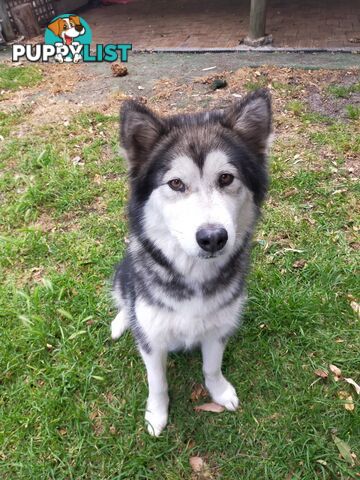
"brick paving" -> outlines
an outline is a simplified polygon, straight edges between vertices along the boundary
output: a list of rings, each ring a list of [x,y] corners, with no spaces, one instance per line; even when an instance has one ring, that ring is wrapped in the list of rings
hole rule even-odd
[[[214,48],[237,47],[248,31],[250,2],[245,0],[181,0],[177,1],[161,0],[132,0],[128,4],[105,6],[85,10],[80,13],[92,27],[94,43],[132,43],[135,48],[203,48],[210,47]],[[314,48],[325,48],[360,47],[360,0],[270,0],[267,18],[267,33],[273,34],[273,47]]]

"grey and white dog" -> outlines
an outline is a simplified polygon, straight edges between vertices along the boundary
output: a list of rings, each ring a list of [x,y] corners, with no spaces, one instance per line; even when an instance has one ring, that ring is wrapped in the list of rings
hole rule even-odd
[[[206,386],[213,400],[229,410],[235,410],[239,403],[235,389],[223,375],[221,368],[224,349],[228,338],[238,328],[246,298],[245,281],[249,263],[249,253],[252,235],[267,189],[267,153],[271,131],[271,103],[267,90],[258,90],[226,109],[193,114],[161,117],[143,105],[132,100],[124,102],[121,112],[121,140],[127,154],[130,170],[130,201],[129,206],[130,242],[127,254],[116,270],[113,289],[119,312],[111,325],[112,339],[118,339],[127,327],[131,329],[146,367],[149,390],[145,418],[150,434],[158,436],[167,424],[169,399],[166,375],[166,359],[169,351],[200,346],[203,358],[203,370]]]

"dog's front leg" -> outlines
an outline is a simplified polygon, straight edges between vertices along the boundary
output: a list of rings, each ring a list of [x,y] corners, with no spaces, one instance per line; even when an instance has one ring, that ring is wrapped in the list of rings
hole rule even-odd
[[[203,371],[205,379],[205,384],[213,400],[217,403],[224,406],[228,410],[234,411],[238,408],[239,402],[235,389],[226,379],[223,375],[221,369],[223,354],[226,343],[221,339],[212,334],[208,334],[203,340],[201,345],[203,360]]]
[[[159,436],[161,432],[167,424],[168,416],[168,406],[169,402],[168,391],[168,386],[166,376],[166,370],[167,352],[163,350],[152,350],[151,353],[147,353],[141,349],[141,354],[145,364],[147,373],[149,393],[147,401],[145,419],[149,433],[154,436]]]

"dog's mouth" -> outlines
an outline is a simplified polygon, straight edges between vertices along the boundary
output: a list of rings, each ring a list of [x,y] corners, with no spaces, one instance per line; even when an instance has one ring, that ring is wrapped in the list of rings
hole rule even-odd
[[[66,45],[71,45],[72,43],[73,38],[65,34],[64,37]]]
[[[209,259],[213,259],[218,257],[220,256],[222,252],[218,252],[220,253],[208,254],[201,254],[200,253],[199,258],[207,260]]]

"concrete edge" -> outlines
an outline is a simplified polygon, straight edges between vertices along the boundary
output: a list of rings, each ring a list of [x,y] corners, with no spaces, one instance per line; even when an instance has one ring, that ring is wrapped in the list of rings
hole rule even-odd
[[[236,52],[241,53],[255,52],[266,53],[275,53],[279,52],[284,53],[333,53],[360,54],[360,47],[328,48],[289,48],[281,47],[277,48],[273,47],[255,47],[240,46],[236,47],[214,48],[194,48],[190,47],[176,48],[133,48],[132,53],[232,53]]]

